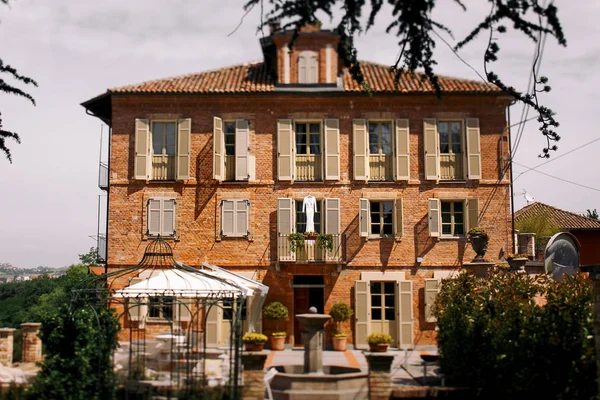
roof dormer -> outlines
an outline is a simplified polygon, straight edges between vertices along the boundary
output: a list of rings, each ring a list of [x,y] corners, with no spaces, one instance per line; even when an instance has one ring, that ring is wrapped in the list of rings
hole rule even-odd
[[[293,30],[281,31],[276,23],[271,28],[271,35],[260,40],[265,60],[271,74],[276,79],[276,86],[283,87],[302,87],[337,86],[341,70],[337,49],[340,38],[337,34],[329,30],[322,30],[319,25],[307,25],[301,28],[290,50],[289,45],[294,34]]]

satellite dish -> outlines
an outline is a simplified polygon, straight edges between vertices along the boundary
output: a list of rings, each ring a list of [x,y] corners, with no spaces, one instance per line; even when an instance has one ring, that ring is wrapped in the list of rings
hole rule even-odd
[[[527,205],[534,202],[535,200],[535,198],[525,190],[524,189],[522,193],[527,203]]]
[[[550,274],[553,279],[561,280],[564,275],[572,275],[577,272],[579,265],[579,244],[576,238],[571,233],[561,232],[551,237],[546,246],[544,254],[544,259],[545,273]]]

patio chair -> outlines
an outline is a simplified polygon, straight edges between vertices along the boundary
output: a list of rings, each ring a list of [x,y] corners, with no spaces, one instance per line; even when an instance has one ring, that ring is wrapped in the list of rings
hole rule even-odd
[[[269,400],[273,400],[273,398],[272,391],[270,386],[271,382],[275,376],[279,372],[274,368],[270,368],[265,375],[264,380],[265,386],[267,393],[267,397]]]

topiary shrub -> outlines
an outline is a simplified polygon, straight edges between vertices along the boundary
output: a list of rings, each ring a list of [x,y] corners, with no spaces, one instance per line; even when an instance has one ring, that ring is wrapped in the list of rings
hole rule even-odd
[[[531,277],[525,274],[508,274],[494,269],[488,278],[478,278],[469,273],[463,273],[453,279],[444,280],[434,308],[439,329],[438,342],[441,367],[450,385],[471,387],[480,390],[482,398],[517,398],[589,399],[597,394],[594,344],[592,284],[582,276],[566,277],[560,281],[552,281],[545,276]]]
[[[333,305],[329,313],[331,317],[336,324],[336,332],[334,333],[334,337],[346,337],[347,335],[340,332],[340,327],[341,323],[349,320],[353,314],[353,310],[348,304],[343,302],[340,302]]]
[[[276,331],[272,336],[286,336],[286,332],[279,331],[279,321],[284,320],[288,320],[288,309],[282,303],[278,302],[272,302],[263,308],[263,315],[266,319],[270,320],[274,320],[276,325]]]

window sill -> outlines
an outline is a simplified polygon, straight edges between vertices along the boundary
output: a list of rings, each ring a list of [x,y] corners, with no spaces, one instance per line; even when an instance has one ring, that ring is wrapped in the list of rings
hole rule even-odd
[[[160,238],[167,241],[171,241],[178,242],[180,241],[180,237],[178,236],[161,236]],[[144,241],[154,240],[158,239],[158,236],[150,235],[144,235],[142,239]]]
[[[465,179],[440,179],[439,182],[440,184],[447,183],[460,183],[462,184],[467,183],[467,180]]]
[[[370,235],[366,237],[366,240],[378,240],[395,239],[395,236],[391,235],[391,236]]]
[[[440,236],[439,239],[442,240],[460,240],[468,238],[465,236],[467,235],[461,235],[457,236]]]

